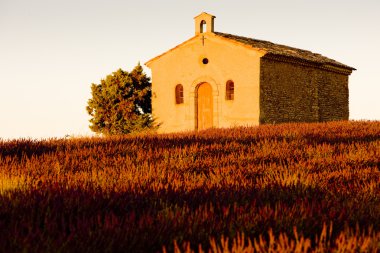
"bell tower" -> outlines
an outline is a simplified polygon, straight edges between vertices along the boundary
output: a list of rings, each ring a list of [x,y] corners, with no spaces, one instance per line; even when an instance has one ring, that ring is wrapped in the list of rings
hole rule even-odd
[[[195,22],[195,35],[201,34],[204,33],[213,33],[214,31],[214,22],[215,16],[212,15],[205,12],[202,12],[202,13],[194,18]]]

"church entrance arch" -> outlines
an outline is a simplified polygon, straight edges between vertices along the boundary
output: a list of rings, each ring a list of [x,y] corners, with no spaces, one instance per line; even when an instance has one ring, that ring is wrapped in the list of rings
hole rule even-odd
[[[214,127],[213,126],[213,96],[212,87],[209,83],[205,82],[198,85],[196,91],[197,95],[196,104],[196,110],[197,130],[202,130],[210,128]]]

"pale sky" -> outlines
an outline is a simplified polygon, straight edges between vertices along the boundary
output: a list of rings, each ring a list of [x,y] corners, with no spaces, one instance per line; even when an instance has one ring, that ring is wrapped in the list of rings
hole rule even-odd
[[[76,136],[90,135],[88,116],[85,108],[91,95],[90,90],[91,83],[99,83],[101,79],[119,68],[129,71],[139,62],[143,63],[194,36],[194,17],[204,11],[216,16],[215,29],[217,31],[260,39],[308,50],[324,55],[357,69],[350,77],[349,85],[350,93],[350,119],[380,120],[380,31],[380,1],[376,0],[265,0],[260,1],[248,0],[149,0],[124,1],[108,0],[0,0],[0,138],[4,139],[29,137],[36,138],[63,137],[67,134]]]

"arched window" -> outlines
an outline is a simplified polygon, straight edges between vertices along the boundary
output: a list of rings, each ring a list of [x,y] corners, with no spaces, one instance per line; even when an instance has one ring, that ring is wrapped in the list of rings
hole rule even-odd
[[[228,82],[227,80],[226,87],[226,100],[234,100],[234,82],[230,80]]]
[[[207,30],[207,25],[205,20],[202,20],[200,23],[200,33],[205,33]]]
[[[178,84],[177,86],[176,84],[175,91],[175,98],[176,104],[180,104],[184,103],[183,88],[184,87],[180,84]]]

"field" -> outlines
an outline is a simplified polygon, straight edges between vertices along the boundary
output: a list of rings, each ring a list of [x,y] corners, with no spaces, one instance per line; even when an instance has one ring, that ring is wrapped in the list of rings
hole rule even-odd
[[[267,125],[250,128],[213,129],[197,133],[188,133],[165,135],[140,135],[124,137],[33,140],[28,139],[10,140],[0,140],[0,252],[217,252],[380,252],[380,122],[360,122],[337,122],[313,124],[297,124]]]

